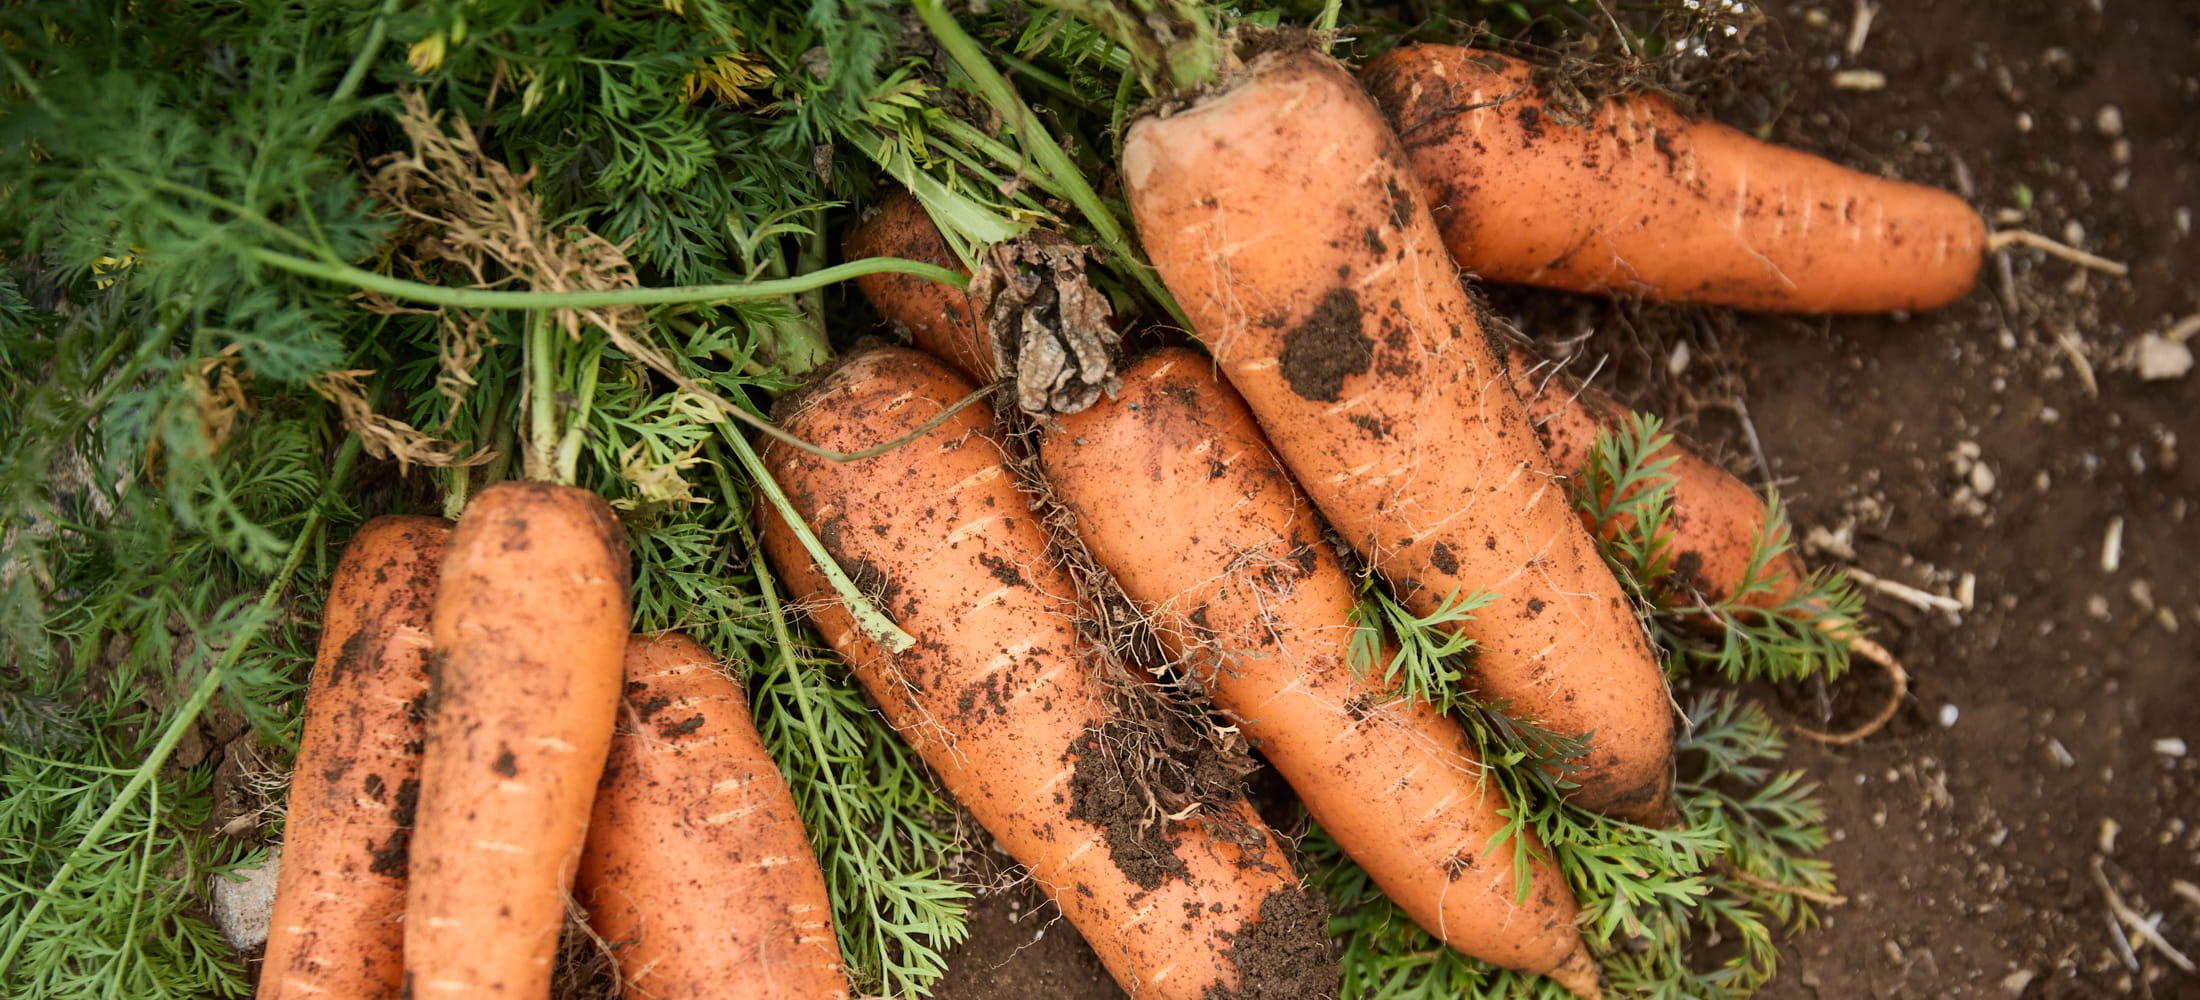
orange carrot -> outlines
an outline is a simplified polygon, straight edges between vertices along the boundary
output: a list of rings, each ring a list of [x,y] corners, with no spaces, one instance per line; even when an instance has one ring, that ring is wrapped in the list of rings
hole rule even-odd
[[[622,530],[606,503],[587,491],[542,483],[505,482],[489,487],[471,500],[451,537],[433,614],[435,665],[406,913],[405,974],[409,997],[547,997],[566,902],[611,737],[620,691],[620,666],[630,626],[628,558]]]
[[[331,584],[291,785],[281,868],[257,996],[263,1000],[330,997],[393,1000],[400,996],[408,845],[419,786],[421,711],[428,691],[429,621],[450,524],[439,518],[384,515],[365,524],[348,545]]]
[[[1753,547],[1763,535],[1770,510],[1753,488],[1677,440],[1647,458],[1653,461],[1671,460],[1666,472],[1673,487],[1673,509],[1665,527],[1673,556],[1674,586],[1715,601],[1733,593],[1747,576]],[[1606,394],[1552,370],[1548,365],[1515,347],[1509,364],[1514,386],[1535,423],[1555,472],[1579,482],[1598,435],[1623,429],[1630,410]],[[1778,607],[1792,597],[1808,574],[1790,548],[1773,557],[1759,572],[1769,587],[1745,596],[1744,602],[1759,607]]]
[[[905,273],[880,273],[859,277],[853,282],[889,325],[903,332],[918,348],[950,362],[957,370],[976,381],[991,382],[997,370],[988,343],[979,335],[974,305],[965,291]],[[845,236],[843,251],[846,258],[899,257],[965,271],[917,199],[901,188],[892,188],[862,214]]]
[[[1614,97],[1577,118],[1538,85],[1531,64],[1489,52],[1439,45],[1412,45],[1369,62],[1360,77],[1396,128],[1454,257],[1465,271],[1489,281],[1789,312],[1862,312],[1933,309],[1964,297],[1974,284],[1987,244],[1983,221],[1962,199],[1941,190],[1867,175],[1808,154],[1763,142],[1732,128],[1684,116],[1661,96]]]
[[[1123,370],[1121,398],[1060,419],[1042,435],[1041,460],[1054,495],[1072,512],[1087,548],[1153,620],[1156,632],[1294,789],[1315,819],[1419,925],[1463,952],[1523,972],[1549,975],[1580,997],[1599,996],[1597,968],[1580,937],[1573,894],[1530,829],[1517,831],[1533,854],[1531,892],[1521,900],[1508,844],[1495,843],[1507,824],[1504,795],[1486,777],[1463,728],[1428,704],[1399,698],[1378,680],[1394,651],[1386,649],[1371,675],[1358,676],[1348,664],[1354,585],[1321,533],[1320,517],[1274,457],[1251,414],[1200,354],[1175,348],[1150,355]]]
[[[1393,138],[1376,110],[1341,65],[1302,49],[1280,48],[1258,55],[1234,80],[1209,90],[1181,110],[1143,118],[1130,129],[1122,158],[1126,192],[1150,259],[1257,418],[1285,463],[1331,523],[1419,614],[1430,615],[1449,595],[1487,589],[1498,596],[1459,628],[1480,647],[1472,682],[1479,694],[1560,732],[1593,735],[1571,800],[1584,807],[1640,822],[1669,821],[1674,714],[1662,675],[1626,597],[1571,509],[1562,483],[1551,471]]]
[[[832,925],[825,882],[798,815],[794,798],[753,725],[741,687],[723,674],[709,653],[684,635],[633,636],[626,649],[622,718],[597,795],[577,885],[594,930],[615,947],[628,1000],[734,996],[767,1000],[847,1000],[848,990]]]
[[[841,568],[916,640],[913,649],[890,656],[861,633],[785,522],[766,512],[765,549],[828,641],[852,666],[885,715],[952,793],[1047,892],[1132,998],[1166,1000],[1284,994],[1255,992],[1245,981],[1263,970],[1239,966],[1230,956],[1252,935],[1284,931],[1290,907],[1318,905],[1297,885],[1281,847],[1242,800],[1219,814],[1152,816],[1134,791],[1128,815],[1108,816],[1108,775],[1124,763],[1106,735],[1115,723],[1098,670],[1103,653],[1078,635],[1082,610],[999,446],[986,434],[993,417],[984,406],[971,406],[911,444],[865,460],[837,464],[775,443],[764,456],[774,478]],[[972,390],[936,359],[901,348],[876,348],[853,355],[781,409],[786,430],[828,449],[853,451],[908,433]],[[1336,982],[1320,918],[1303,924],[1303,957],[1288,971]],[[1208,833],[1206,821],[1242,830],[1238,842]]]

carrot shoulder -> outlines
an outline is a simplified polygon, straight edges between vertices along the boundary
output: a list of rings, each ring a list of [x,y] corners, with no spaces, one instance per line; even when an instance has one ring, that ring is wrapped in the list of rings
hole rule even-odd
[[[1131,997],[1178,1000],[1234,996],[1247,972],[1229,958],[1234,945],[1291,900],[1304,899],[1279,844],[1242,801],[1226,819],[1252,834],[1243,844],[1208,835],[1197,818],[1152,817],[1142,836],[1137,816],[1102,826],[1092,812],[1114,760],[1105,733],[1111,720],[1096,650],[1078,633],[1081,608],[1000,448],[987,434],[992,418],[985,406],[972,406],[913,443],[863,461],[836,463],[774,443],[765,456],[773,476],[839,565],[917,642],[893,657],[865,639],[782,519],[764,514],[766,551],[829,643],[847,660],[888,719],[960,801],[1052,898]],[[781,422],[791,433],[827,448],[849,452],[908,433],[971,390],[941,362],[915,351],[884,347],[853,355],[787,408]],[[1317,918],[1308,925],[1310,961],[1323,961],[1327,937]]]
[[[1662,97],[1639,95],[1608,99],[1580,120],[1544,94],[1529,63],[1488,52],[1442,45],[1412,45],[1370,61],[1360,77],[1396,128],[1452,253],[1465,271],[1492,281],[1774,311],[1864,312],[1941,307],[1964,296],[1975,282],[1987,241],[1982,219],[1959,197],[1937,189],[1870,176],[1709,121],[1686,118]]]
[[[402,953],[408,848],[419,781],[422,707],[427,696],[430,616],[450,523],[439,518],[384,515],[365,524],[348,545],[331,584],[290,790],[282,864],[257,996],[263,1000],[338,996],[370,1000],[394,1000],[402,994]]]
[[[1479,645],[1477,692],[1561,732],[1594,734],[1572,801],[1591,809],[1647,823],[1669,820],[1673,716],[1663,677],[1625,596],[1570,507],[1563,482],[1552,473],[1394,140],[1376,110],[1341,65],[1301,49],[1260,55],[1236,82],[1173,114],[1143,118],[1130,129],[1122,159],[1128,197],[1150,258],[1289,468],[1336,530],[1385,576],[1409,606],[1426,615],[1451,594],[1487,589],[1499,596],[1460,628]]]
[[[1352,582],[1323,536],[1319,517],[1275,458],[1245,405],[1196,352],[1178,349],[1152,354],[1125,369],[1121,398],[1060,419],[1042,438],[1042,462],[1055,497],[1073,512],[1080,535],[1093,555],[1154,620],[1156,632],[1297,792],[1311,814],[1414,921],[1462,952],[1523,972],[1550,975],[1582,998],[1598,995],[1597,970],[1577,931],[1575,899],[1531,830],[1520,830],[1534,856],[1531,893],[1521,900],[1509,843],[1499,844],[1506,798],[1487,777],[1461,726],[1428,706],[1394,696],[1378,679],[1391,651],[1363,678],[1347,662],[1355,600]]]
[[[621,662],[630,627],[628,559],[623,534],[608,506],[587,491],[549,484],[506,482],[487,488],[471,501],[451,537],[433,615],[435,665],[418,816],[413,839],[405,939],[406,981],[412,1000],[436,997],[547,997],[565,905],[611,736],[620,690]]]
[[[629,1000],[734,996],[764,1000],[847,1000],[848,990],[832,925],[826,886],[787,784],[770,757],[750,718],[743,691],[693,639],[671,634],[632,637],[626,649],[622,716],[599,787],[577,884],[594,930],[615,948]]]

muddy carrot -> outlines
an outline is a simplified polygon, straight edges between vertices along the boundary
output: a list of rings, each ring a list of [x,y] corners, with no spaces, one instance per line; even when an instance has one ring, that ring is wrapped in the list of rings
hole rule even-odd
[[[1078,634],[1082,610],[999,446],[988,435],[991,411],[975,405],[909,445],[863,461],[834,463],[775,443],[765,455],[772,474],[836,561],[917,641],[912,650],[891,658],[860,634],[782,520],[764,513],[766,551],[831,646],[848,660],[889,721],[929,764],[942,782],[1052,898],[1130,996],[1164,1000],[1316,994],[1336,987],[1318,903],[1299,888],[1279,844],[1244,803],[1158,815],[1111,777],[1127,765],[1109,734],[1117,728],[1099,672],[1101,652]],[[908,349],[876,348],[852,356],[780,410],[782,426],[807,441],[845,453],[908,433],[972,390],[942,362]],[[1315,983],[1304,992],[1256,992],[1232,954],[1261,935],[1280,935],[1302,955],[1285,971]],[[1209,825],[1238,831],[1235,840],[1208,833]]]
[[[905,334],[918,348],[950,362],[960,372],[983,383],[994,380],[996,368],[989,345],[977,333],[979,328],[970,298],[964,290],[899,272],[861,276],[853,282],[889,325]],[[866,209],[846,235],[843,246],[844,257],[851,260],[874,257],[901,257],[959,270],[963,269],[916,198],[896,187]]]
[[[591,492],[544,483],[505,482],[485,489],[469,503],[451,536],[433,614],[435,662],[405,923],[405,974],[409,997],[547,997],[565,905],[608,749],[620,692],[621,662],[630,627],[628,558],[622,529],[606,504]]]
[[[402,992],[404,914],[408,849],[418,788],[424,705],[428,690],[429,624],[450,523],[439,518],[384,515],[365,524],[348,545],[331,584],[290,790],[281,869],[257,995],[262,1000],[340,996],[369,1000],[396,1000]]]
[[[1354,585],[1323,535],[1319,516],[1274,456],[1249,411],[1201,354],[1175,348],[1149,355],[1124,370],[1121,398],[1060,419],[1042,435],[1041,460],[1052,492],[1073,514],[1085,546],[1154,622],[1157,633],[1298,794],[1309,811],[1373,880],[1422,927],[1462,952],[1520,971],[1549,975],[1580,997],[1599,996],[1597,967],[1579,935],[1574,897],[1532,830],[1518,830],[1532,856],[1530,892],[1522,899],[1506,837],[1505,796],[1486,775],[1460,723],[1387,690],[1380,681],[1392,650],[1361,674],[1346,663],[1353,633]]]
[[[1570,507],[1563,482],[1551,470],[1386,123],[1341,65],[1304,49],[1282,47],[1257,55],[1240,74],[1180,109],[1139,119],[1128,133],[1122,162],[1127,196],[1151,260],[1293,474],[1329,521],[1419,614],[1430,614],[1451,594],[1488,590],[1498,596],[1458,628],[1479,645],[1476,692],[1560,732],[1592,735],[1571,799],[1584,807],[1640,822],[1669,821],[1674,715],[1660,669],[1625,596]]]
[[[1843,313],[1931,309],[1958,300],[1972,288],[1988,245],[1984,223],[1963,199],[1945,191],[1864,174],[1709,121],[1685,117],[1661,96],[1628,94],[1571,112],[1539,85],[1533,65],[1495,53],[1441,45],[1411,45],[1369,62],[1360,77],[1394,125],[1452,253],[1465,272],[1492,281],[1774,311]]]
[[[576,893],[597,933],[614,947],[628,1000],[737,996],[762,1000],[847,1000],[848,990],[832,925],[826,886],[785,780],[770,758],[750,718],[743,691],[693,639],[671,634],[632,637],[626,649],[622,718],[599,786]]]

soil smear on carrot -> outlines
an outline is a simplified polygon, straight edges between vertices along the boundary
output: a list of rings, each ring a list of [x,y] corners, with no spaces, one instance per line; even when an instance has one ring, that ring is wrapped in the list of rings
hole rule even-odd
[[[1355,293],[1346,288],[1335,288],[1328,292],[1306,321],[1286,333],[1280,359],[1282,373],[1293,391],[1303,399],[1333,403],[1340,398],[1344,377],[1367,372],[1373,362],[1373,343],[1362,330],[1362,312]]]
[[[1241,976],[1240,986],[1232,991],[1213,984],[1202,995],[1201,1000],[1303,1000],[1336,996],[1340,973],[1327,932],[1328,908],[1324,898],[1299,888],[1272,891],[1262,902],[1258,919],[1231,935],[1227,953]]]
[[[1149,813],[1149,798],[1140,791],[1129,770],[1136,765],[1123,748],[1138,741],[1124,738],[1132,727],[1118,721],[1088,732],[1071,743],[1068,752],[1075,760],[1069,817],[1093,824],[1103,830],[1113,862],[1123,874],[1142,889],[1155,889],[1168,879],[1189,877],[1185,862],[1174,853],[1174,844],[1162,819]]]

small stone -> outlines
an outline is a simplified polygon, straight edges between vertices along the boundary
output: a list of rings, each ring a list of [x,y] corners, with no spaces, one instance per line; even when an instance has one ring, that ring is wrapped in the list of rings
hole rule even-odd
[[[2107,597],[2100,595],[2093,595],[2086,601],[2086,609],[2089,616],[2097,620],[2106,621],[2113,617]]]
[[[272,851],[264,864],[257,868],[235,870],[243,881],[233,881],[228,877],[214,876],[211,888],[211,911],[216,925],[227,940],[239,951],[248,951],[265,943],[268,936],[280,866],[280,849]]]
[[[2153,749],[2156,754],[2174,758],[2181,758],[2187,755],[2188,750],[2186,742],[2182,738],[2174,737],[2157,739],[2153,743]]]
[[[2135,364],[2142,380],[2157,381],[2181,378],[2191,370],[2194,364],[2194,356],[2188,344],[2170,340],[2160,335],[2149,333],[2141,336],[2132,347]]]
[[[1943,704],[1939,710],[1938,717],[1939,724],[1944,728],[1950,728],[1958,721],[1959,709],[1953,704]]]
[[[1887,81],[1885,74],[1878,71],[1865,69],[1840,70],[1833,75],[1832,82],[1835,88],[1843,90],[1860,91],[1877,91],[1885,88]]]
[[[2021,997],[2035,978],[2035,973],[2029,970],[2018,970],[2003,977],[1999,982],[1999,986],[2004,996],[2011,998]]]
[[[2029,112],[2019,111],[2015,117],[2014,126],[2019,133],[2029,133],[2034,128],[2034,119]]]
[[[2104,137],[2115,138],[2122,136],[2124,128],[2123,117],[2119,108],[2112,104],[2103,106],[2097,111],[2094,122],[2096,130]]]
[[[2113,162],[2119,165],[2128,165],[2131,161],[2133,153],[2132,143],[2127,139],[2119,139],[2111,145],[2111,157]]]
[[[1997,483],[1996,475],[1986,463],[1980,462],[1972,466],[1969,475],[1969,483],[1974,493],[1982,497],[1992,493]]]

